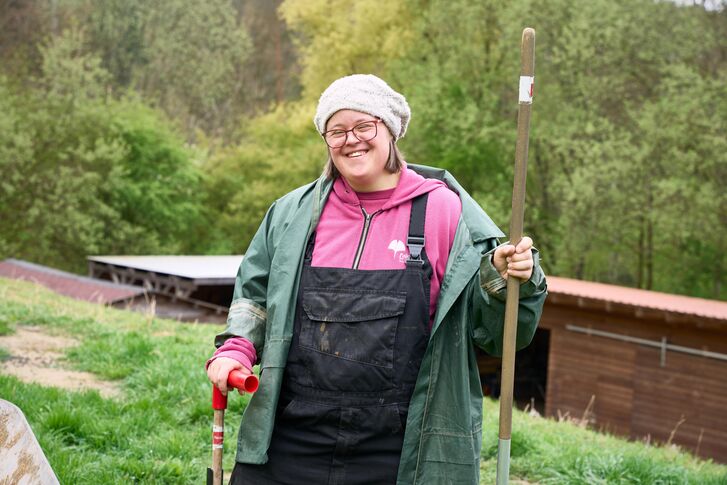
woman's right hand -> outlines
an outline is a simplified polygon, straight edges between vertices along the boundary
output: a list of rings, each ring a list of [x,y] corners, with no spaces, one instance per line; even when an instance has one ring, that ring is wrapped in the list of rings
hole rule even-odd
[[[228,389],[227,384],[228,375],[232,370],[239,369],[245,370],[244,366],[236,360],[226,357],[218,357],[211,362],[207,369],[207,374],[210,381],[221,391],[223,395],[226,395]]]

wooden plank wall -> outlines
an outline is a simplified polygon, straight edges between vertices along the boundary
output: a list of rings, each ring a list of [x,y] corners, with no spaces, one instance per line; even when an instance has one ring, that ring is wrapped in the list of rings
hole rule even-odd
[[[638,371],[634,381],[634,401],[631,431],[631,437],[649,436],[666,443],[674,432],[673,442],[701,455],[727,462],[727,366],[727,362],[672,352],[667,353],[665,366],[661,368],[659,350],[639,347],[636,363]]]
[[[605,339],[590,338],[562,329],[553,329],[551,333],[550,352],[548,368],[548,382],[546,398],[546,416],[562,416],[566,414],[575,419],[586,418],[593,424],[619,434],[630,435],[630,419],[633,396],[633,383],[636,354],[636,350]],[[596,396],[591,411],[585,415],[592,396]]]
[[[586,417],[595,428],[636,439],[667,442],[673,433],[672,442],[700,455],[727,463],[727,362],[670,351],[666,353],[666,365],[661,368],[659,349],[602,337],[591,336],[566,330],[565,323],[592,327],[601,330],[658,340],[665,336],[679,344],[719,351],[727,341],[724,335],[715,343],[716,334],[693,328],[684,328],[607,316],[600,312],[590,314],[584,310],[551,310],[541,326],[551,329],[550,353],[548,364],[548,380],[545,410],[547,416],[557,417],[566,414],[577,419],[582,418],[593,395],[594,401]]]

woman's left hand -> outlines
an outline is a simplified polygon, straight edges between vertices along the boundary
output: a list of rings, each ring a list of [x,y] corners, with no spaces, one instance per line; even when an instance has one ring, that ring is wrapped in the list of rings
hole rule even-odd
[[[526,281],[531,277],[534,265],[532,252],[533,240],[525,235],[516,246],[509,244],[504,244],[496,248],[492,260],[494,266],[505,280],[510,276]]]

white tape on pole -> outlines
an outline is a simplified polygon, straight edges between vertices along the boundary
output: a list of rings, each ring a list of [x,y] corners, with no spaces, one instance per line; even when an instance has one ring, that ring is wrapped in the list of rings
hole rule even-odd
[[[533,95],[534,83],[534,76],[520,76],[519,91],[519,104],[531,104]]]

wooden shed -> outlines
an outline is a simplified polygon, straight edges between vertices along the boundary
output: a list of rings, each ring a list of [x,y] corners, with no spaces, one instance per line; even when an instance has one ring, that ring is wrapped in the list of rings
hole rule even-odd
[[[516,372],[516,399],[523,402],[537,397],[546,416],[557,417],[567,414],[576,418],[586,417],[593,427],[633,439],[675,443],[701,456],[727,463],[727,302],[716,301],[555,277],[548,277],[549,294],[537,334],[531,346],[518,353],[518,368]],[[533,389],[541,390],[540,397]]]

